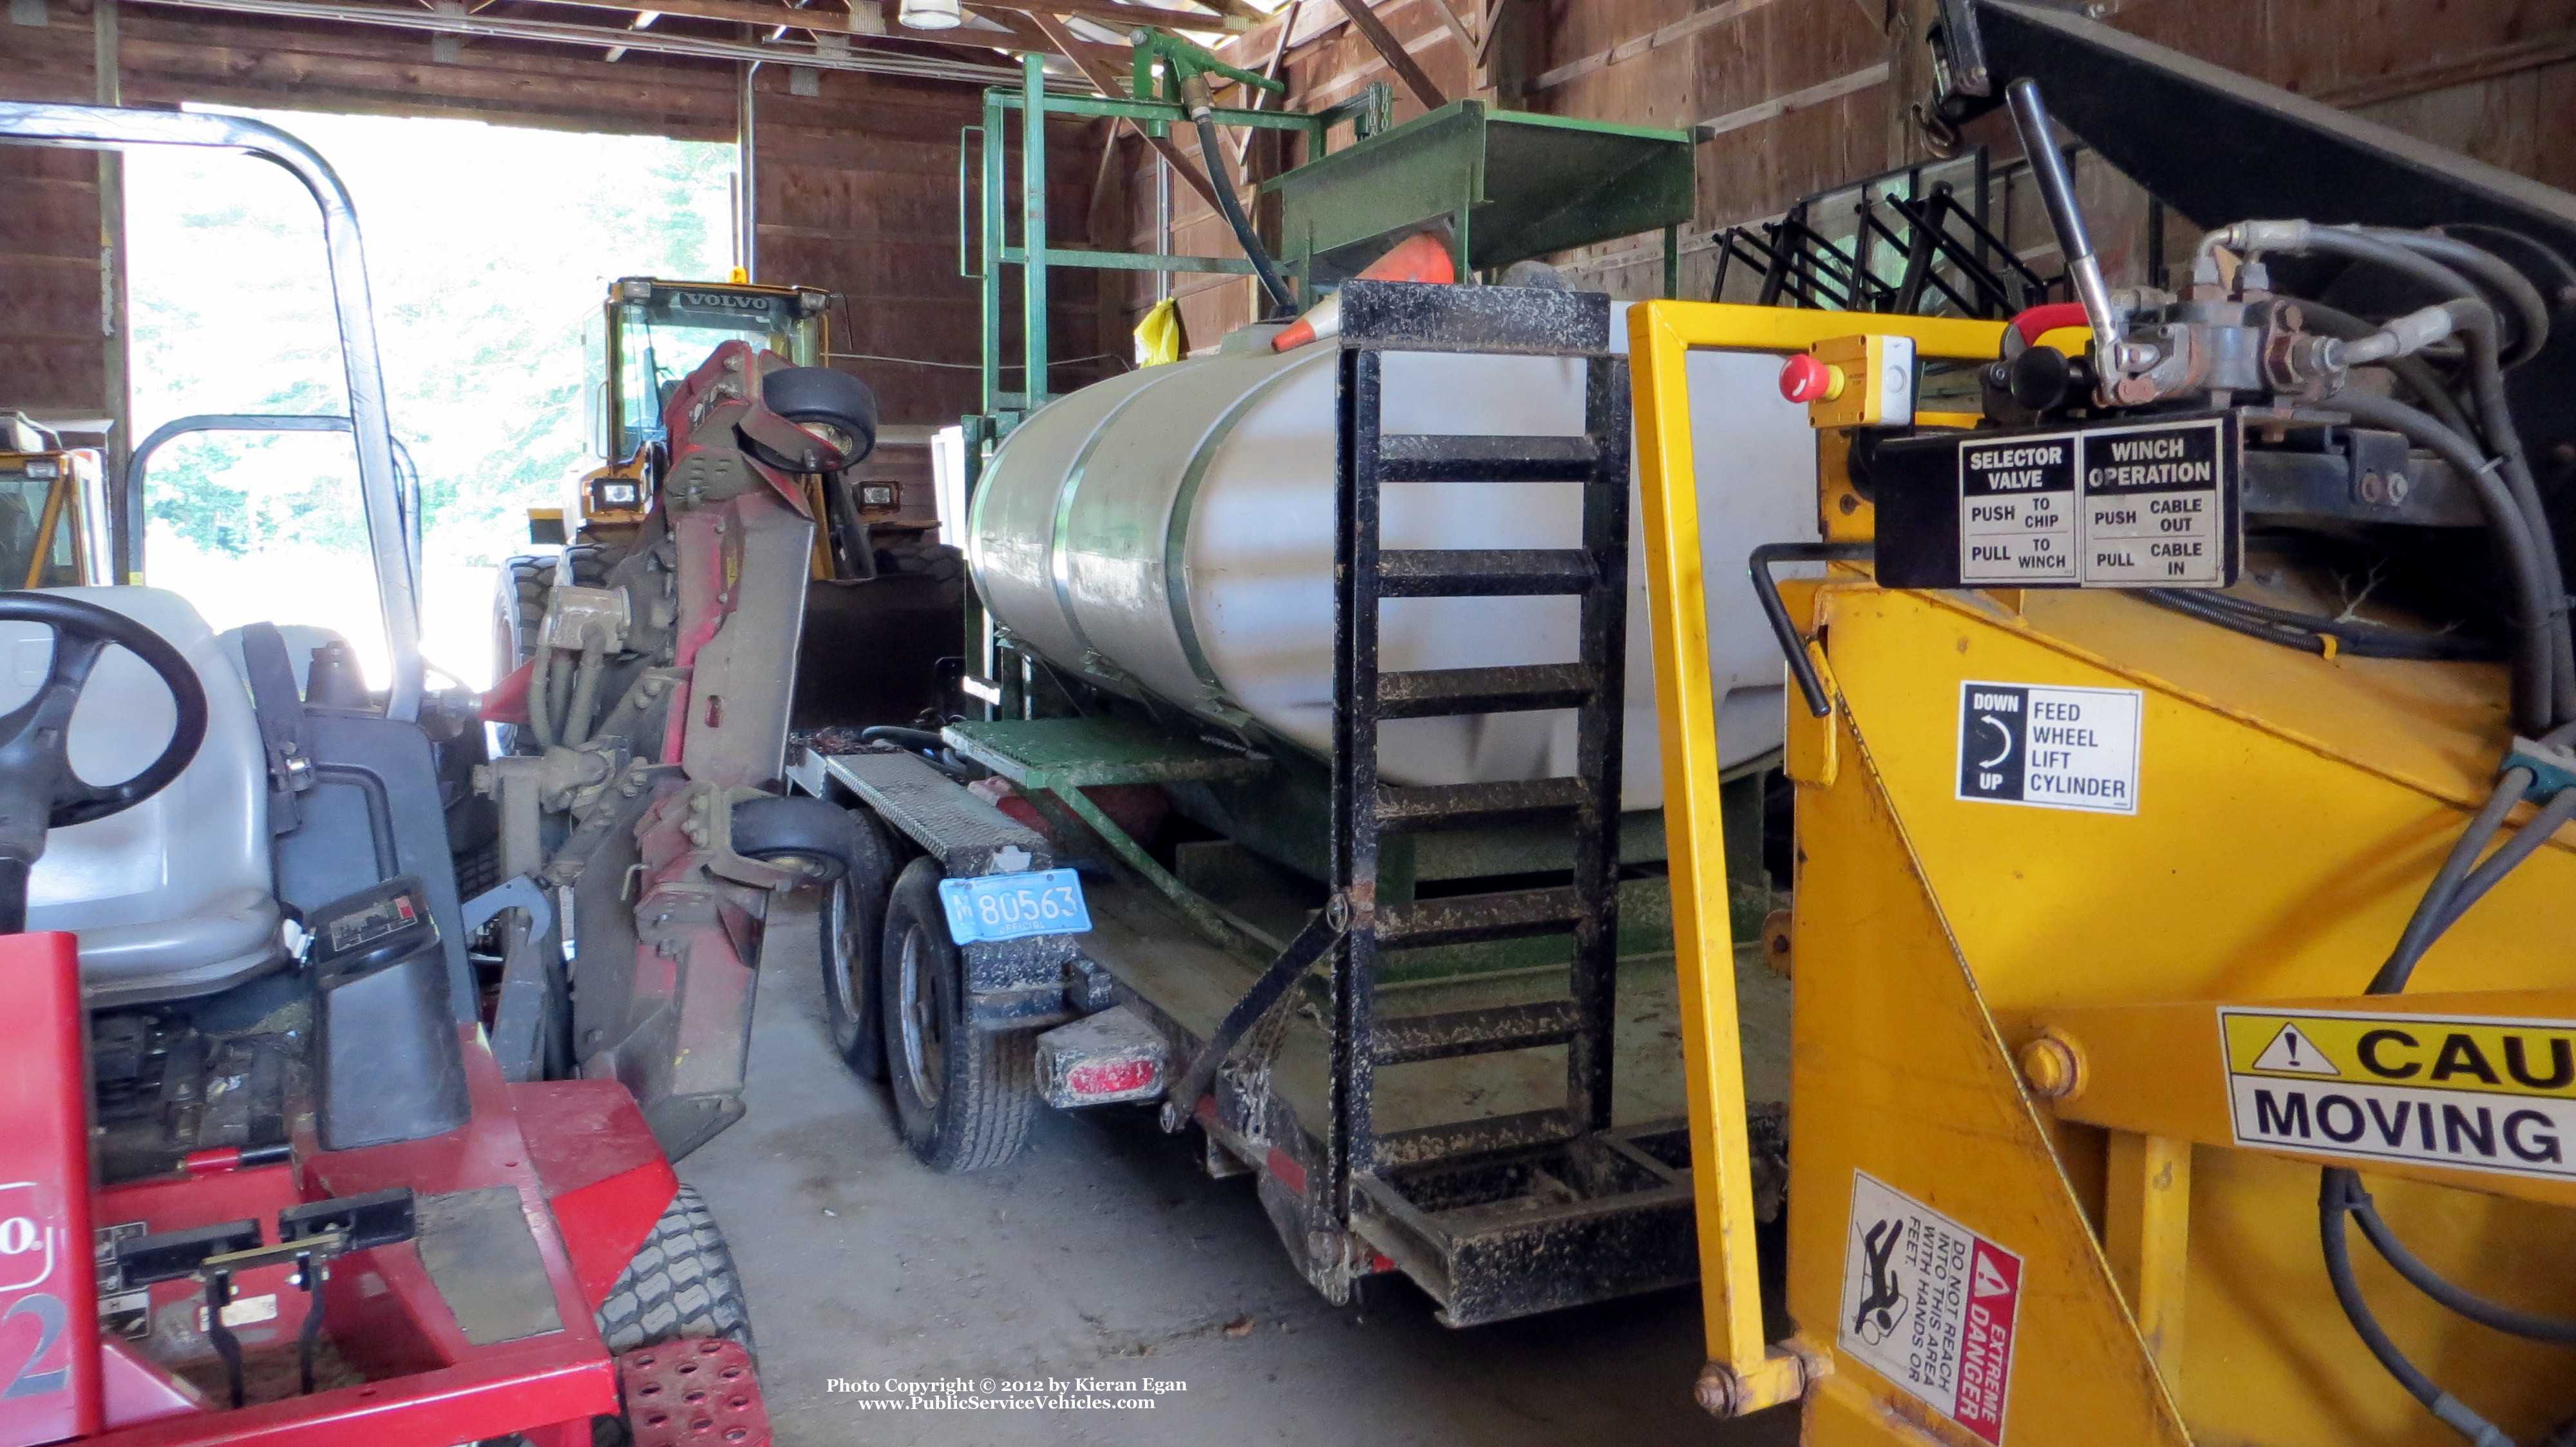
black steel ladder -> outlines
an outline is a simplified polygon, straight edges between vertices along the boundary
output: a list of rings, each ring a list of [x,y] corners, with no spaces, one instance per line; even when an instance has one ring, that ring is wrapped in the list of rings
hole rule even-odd
[[[1608,300],[1597,294],[1353,281],[1344,291],[1339,386],[1334,825],[1335,883],[1349,907],[1347,934],[1335,958],[1330,1201],[1346,1222],[1366,1210],[1360,1194],[1389,1173],[1444,1160],[1569,1141],[1609,1129],[1616,986],[1618,841],[1629,496],[1629,403],[1626,359],[1608,354]],[[1582,436],[1406,435],[1381,432],[1382,359],[1386,351],[1583,356],[1586,375]],[[1380,603],[1389,599],[1569,595],[1581,600],[1577,659],[1518,666],[1387,672],[1379,667]],[[1401,787],[1379,778],[1379,724],[1389,720],[1571,708],[1577,715],[1577,773],[1528,781]],[[1464,482],[1582,483],[1581,546],[1522,550],[1388,550],[1379,545],[1383,487]],[[1427,1015],[1380,1016],[1376,984],[1386,951],[1552,934],[1573,936],[1569,991],[1561,998]],[[1561,886],[1379,904],[1382,844],[1393,836],[1557,822],[1572,831],[1572,879]],[[1561,1044],[1568,1052],[1563,1106],[1384,1133],[1375,1125],[1373,1076],[1377,1067]]]

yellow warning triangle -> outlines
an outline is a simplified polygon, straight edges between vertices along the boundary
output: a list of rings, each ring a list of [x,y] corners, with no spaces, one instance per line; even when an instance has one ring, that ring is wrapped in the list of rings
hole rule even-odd
[[[2300,1031],[2295,1023],[2286,1023],[2252,1064],[2256,1070],[2334,1077],[2342,1075],[2339,1068]]]

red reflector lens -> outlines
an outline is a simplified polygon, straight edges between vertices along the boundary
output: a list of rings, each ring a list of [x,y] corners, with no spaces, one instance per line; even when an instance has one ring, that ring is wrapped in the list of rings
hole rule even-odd
[[[1154,1081],[1157,1063],[1148,1058],[1107,1063],[1093,1063],[1076,1066],[1066,1077],[1068,1087],[1076,1095],[1101,1095],[1120,1094],[1144,1089]]]

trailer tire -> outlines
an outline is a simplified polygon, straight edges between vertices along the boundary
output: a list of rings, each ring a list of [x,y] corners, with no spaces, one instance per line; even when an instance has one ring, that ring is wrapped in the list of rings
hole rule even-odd
[[[723,1338],[754,1351],[753,1336],[736,1267],[719,1226],[693,1186],[683,1184],[613,1286],[594,1318],[608,1352],[613,1355],[645,1346],[690,1339]]]
[[[818,940],[828,1027],[834,1050],[860,1079],[878,1083],[887,1080],[887,1059],[881,1014],[880,961],[886,915],[897,863],[869,813],[860,809],[850,813],[858,847],[841,876],[826,885],[817,912]]]
[[[880,965],[884,1050],[902,1135],[916,1157],[937,1171],[979,1171],[1006,1164],[1021,1151],[1036,1108],[1033,1031],[977,1031],[967,1008],[961,954],[950,938],[938,887],[943,874],[937,861],[924,857],[906,865],[890,893]]]

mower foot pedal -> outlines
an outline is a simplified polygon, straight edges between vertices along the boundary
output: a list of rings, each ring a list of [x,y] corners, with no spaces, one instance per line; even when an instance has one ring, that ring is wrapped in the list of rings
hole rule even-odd
[[[694,1339],[637,1348],[616,1357],[633,1447],[770,1447],[771,1431],[750,1353],[741,1344],[723,1339]]]

